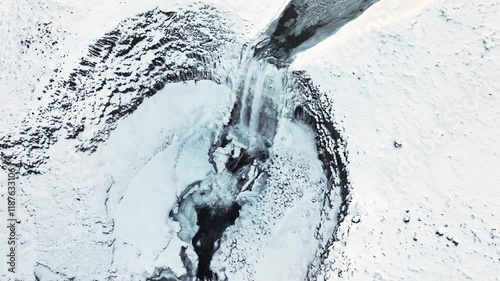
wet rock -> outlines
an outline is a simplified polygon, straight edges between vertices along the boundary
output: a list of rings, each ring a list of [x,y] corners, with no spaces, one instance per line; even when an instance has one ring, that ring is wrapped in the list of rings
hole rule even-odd
[[[351,1],[335,0],[292,0],[285,8],[277,20],[271,24],[269,28],[265,33],[265,38],[255,47],[255,56],[268,58],[270,62],[280,66],[285,66],[293,57],[296,54],[302,50],[316,45],[329,35],[336,33],[339,29],[349,22],[355,19],[378,0],[355,0]]]

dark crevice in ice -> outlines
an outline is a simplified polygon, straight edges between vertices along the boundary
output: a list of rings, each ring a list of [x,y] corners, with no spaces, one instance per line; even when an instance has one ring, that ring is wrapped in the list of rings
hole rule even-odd
[[[251,154],[244,150],[240,152],[239,156],[235,157],[230,157],[225,166],[228,171],[232,173],[235,173],[241,169],[251,164],[256,160],[263,160],[268,158],[268,152],[264,150],[259,151],[256,153]]]
[[[210,265],[213,255],[217,249],[219,240],[222,238],[222,235],[226,228],[233,224],[239,215],[240,205],[235,202],[228,207],[218,207],[205,205],[197,207],[197,223],[200,228],[192,240],[192,244],[199,259],[197,273],[196,275],[199,280],[218,280],[218,276],[210,270]]]

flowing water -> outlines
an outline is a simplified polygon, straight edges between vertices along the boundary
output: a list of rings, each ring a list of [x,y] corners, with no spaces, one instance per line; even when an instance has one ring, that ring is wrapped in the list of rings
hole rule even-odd
[[[171,214],[173,219],[180,222],[182,229],[179,233],[179,237],[186,242],[190,241],[198,257],[198,263],[196,275],[197,280],[220,280],[210,269],[210,263],[222,236],[227,227],[233,224],[238,217],[241,206],[237,196],[242,192],[250,190],[256,191],[265,188],[266,173],[265,168],[265,163],[268,159],[279,120],[283,112],[288,90],[288,73],[286,69],[282,69],[263,60],[257,59],[253,56],[254,48],[245,48],[242,53],[241,59],[233,78],[232,89],[235,94],[236,100],[231,114],[231,118],[208,153],[216,172],[203,181],[195,183],[188,188],[188,194],[179,201],[178,206]],[[198,229],[193,237],[191,229]],[[196,221],[192,220],[195,213]]]
[[[244,141],[248,146],[248,151],[253,151],[264,146],[269,146],[272,142],[276,130],[277,120],[282,112],[283,106],[283,101],[286,97],[288,86],[287,70],[282,68],[278,68],[274,65],[269,63],[265,60],[257,59],[253,56],[254,48],[246,48],[243,53],[236,80],[237,81],[233,89],[237,96],[237,101],[239,108],[239,116],[233,116],[236,127]]]
[[[290,73],[287,67],[297,52],[304,49],[307,44],[313,45],[323,39],[316,36],[319,29],[329,28],[333,33],[346,23],[357,17],[377,0],[357,0],[320,1],[298,0],[291,1],[282,14],[257,43],[243,48],[238,66],[229,79],[232,90],[235,94],[236,99],[229,121],[213,144],[209,152],[209,158],[215,172],[205,180],[195,184],[189,190],[189,195],[184,196],[178,203],[178,208],[170,214],[176,220],[180,222],[182,229],[198,229],[194,235],[188,231],[180,230],[179,237],[186,242],[190,241],[198,257],[198,264],[196,276],[197,280],[220,280],[211,270],[210,263],[226,228],[233,224],[238,217],[241,204],[238,200],[239,193],[250,190],[258,192],[264,189],[266,184],[266,162],[269,157],[279,120],[288,114],[292,90],[289,85]],[[311,4],[321,7],[325,4],[329,9],[317,9],[319,14],[306,13]],[[195,214],[194,221],[191,214]]]

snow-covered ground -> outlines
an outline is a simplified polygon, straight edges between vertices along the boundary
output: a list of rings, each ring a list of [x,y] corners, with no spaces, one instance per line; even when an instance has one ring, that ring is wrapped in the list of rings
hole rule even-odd
[[[306,70],[316,85],[334,101],[334,111],[348,144],[350,180],[353,187],[349,215],[340,228],[340,241],[335,242],[324,265],[320,280],[500,280],[500,175],[497,171],[500,164],[500,102],[500,4],[499,0],[469,1],[420,0],[416,1],[382,0],[363,15],[326,40],[298,55],[291,69]],[[76,140],[61,139],[46,151],[50,157],[41,174],[20,177],[20,220],[18,280],[143,280],[167,264],[179,276],[184,269],[178,250],[187,244],[176,236],[179,224],[170,220],[168,213],[186,185],[206,176],[212,170],[204,159],[211,135],[219,132],[229,116],[233,100],[229,88],[209,81],[170,84],[140,105],[134,113],[122,119],[107,141],[92,154],[75,151]],[[314,199],[325,180],[315,154],[312,134],[305,126],[284,120],[280,125],[275,142],[270,187],[257,198],[251,194],[240,200],[255,201],[241,209],[241,218],[227,230],[225,241],[214,258],[214,271],[224,270],[231,280],[302,280],[314,250],[313,231],[318,219],[318,207]],[[3,0],[0,4],[0,83],[0,129],[2,136],[12,131],[26,116],[27,110],[44,104],[42,91],[57,68],[61,77],[67,76],[87,50],[87,46],[127,18],[157,7],[164,10],[193,9],[200,5],[183,2],[151,0],[145,1],[27,1]],[[206,0],[225,13],[240,41],[254,40],[284,7],[287,1]],[[0,280],[16,280],[4,270],[6,244],[1,238]],[[283,182],[295,187],[300,192],[280,193]],[[2,188],[1,219],[5,221],[5,192]],[[6,237],[6,229],[2,226],[1,237]],[[231,241],[239,241],[234,248]]]
[[[306,69],[316,83],[334,98],[336,116],[341,116],[348,144],[351,178],[353,186],[352,216],[360,216],[360,223],[344,226],[351,229],[337,249],[344,253],[344,261],[334,260],[338,257],[332,254],[332,262],[348,264],[351,271],[344,277],[353,280],[369,280],[379,278],[386,280],[500,280],[500,176],[498,170],[500,159],[500,99],[500,20],[498,16],[500,5],[499,1],[435,1],[404,17],[399,17],[399,11],[388,17],[375,15],[391,15],[391,10],[375,5],[372,18],[364,15],[359,23],[354,22],[336,35],[298,56],[293,66],[297,69]],[[395,141],[402,144],[399,149],[394,146]],[[371,29],[383,23],[383,27]]]

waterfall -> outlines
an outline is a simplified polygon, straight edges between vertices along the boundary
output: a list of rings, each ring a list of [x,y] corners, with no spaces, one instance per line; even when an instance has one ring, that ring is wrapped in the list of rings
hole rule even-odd
[[[250,151],[261,148],[263,144],[272,142],[275,133],[275,129],[283,108],[283,100],[286,96],[288,91],[288,76],[287,69],[279,68],[275,65],[262,58],[258,58],[254,56],[254,48],[245,47],[240,60],[233,89],[240,107],[239,116],[234,116],[237,120],[234,130],[238,130],[238,135],[244,139],[239,141],[247,144]]]

